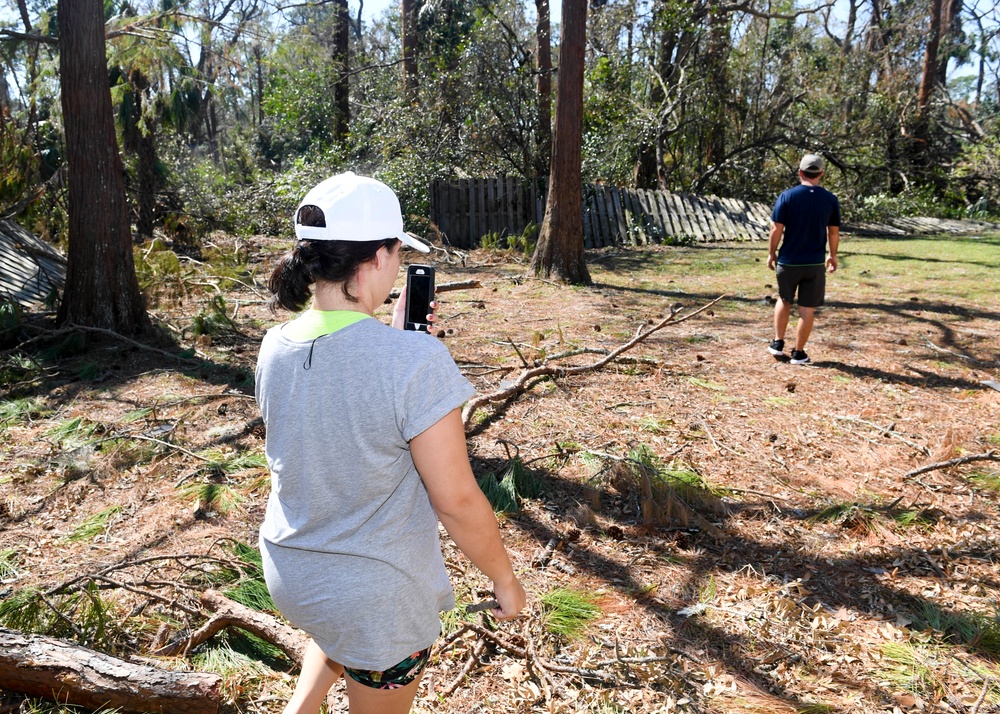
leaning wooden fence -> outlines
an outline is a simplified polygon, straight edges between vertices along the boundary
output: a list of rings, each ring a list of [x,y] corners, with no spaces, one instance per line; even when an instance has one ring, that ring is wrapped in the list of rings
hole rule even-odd
[[[584,185],[582,210],[586,248],[597,248],[615,245],[690,241],[753,240],[766,238],[769,225],[769,207],[763,204],[713,196],[700,196],[656,190],[630,189],[600,184]],[[434,181],[430,187],[430,218],[451,245],[462,248],[477,247],[487,235],[495,240],[522,235],[529,226],[541,224],[545,207],[546,181],[508,177]]]
[[[57,249],[27,231],[12,220],[0,220],[0,300],[13,300],[25,306],[42,304],[52,299],[65,281],[66,260]]]

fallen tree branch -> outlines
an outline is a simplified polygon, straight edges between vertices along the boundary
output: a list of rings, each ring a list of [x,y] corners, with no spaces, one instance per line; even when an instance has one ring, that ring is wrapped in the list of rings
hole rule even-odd
[[[218,714],[222,680],[218,674],[170,671],[147,665],[128,662],[84,647],[53,638],[23,634],[0,627],[0,688],[55,701],[62,705],[71,704],[93,709],[170,714]]]
[[[186,637],[182,637],[153,651],[154,655],[167,656],[189,651],[192,648],[207,641],[226,627],[237,627],[257,636],[278,647],[295,662],[301,666],[308,640],[304,634],[280,622],[274,617],[242,605],[213,590],[203,592],[200,602],[214,614],[204,625]]]
[[[600,369],[611,362],[621,354],[637,345],[654,333],[670,324],[679,324],[705,311],[727,296],[722,295],[696,310],[680,318],[675,318],[680,310],[672,310],[668,316],[646,331],[636,335],[633,339],[607,354],[603,359],[588,365],[565,367],[544,363],[536,367],[524,370],[511,385],[488,394],[479,395],[470,400],[463,409],[462,417],[466,430],[470,426],[474,412],[487,404],[506,400],[527,390],[529,382],[544,376],[561,377],[579,374]]]
[[[897,433],[894,428],[894,424],[884,427],[869,421],[850,416],[834,415],[835,419],[864,425],[879,431],[881,435],[891,437],[896,439],[925,455],[929,455],[929,450],[925,447],[909,440]]]
[[[979,461],[1000,461],[1000,453],[995,449],[985,453],[958,457],[947,461],[934,463],[909,471],[903,475],[903,479],[908,479],[931,471]]]
[[[173,353],[154,347],[132,339],[112,330],[101,328],[77,325],[72,323],[68,323],[61,328],[53,330],[32,325],[24,326],[43,333],[37,337],[24,341],[16,347],[4,352],[5,354],[22,349],[26,345],[43,339],[56,337],[78,331],[108,336],[137,348],[152,352],[184,363],[197,363],[196,359]]]
[[[478,280],[467,280],[465,281],[459,281],[437,284],[435,287],[435,293],[477,288],[483,287]],[[391,289],[389,299],[397,299],[401,291],[398,289]]]

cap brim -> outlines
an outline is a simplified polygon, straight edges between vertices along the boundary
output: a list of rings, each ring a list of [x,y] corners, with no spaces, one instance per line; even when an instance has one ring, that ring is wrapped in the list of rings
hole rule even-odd
[[[425,253],[430,253],[430,247],[426,244],[403,231],[396,236],[403,244],[420,252]]]

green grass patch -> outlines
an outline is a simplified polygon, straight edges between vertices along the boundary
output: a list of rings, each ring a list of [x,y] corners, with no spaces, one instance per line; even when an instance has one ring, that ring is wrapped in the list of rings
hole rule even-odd
[[[1000,653],[1000,610],[996,610],[991,614],[976,612],[954,612],[946,610],[933,603],[924,602],[920,610],[910,614],[912,621],[910,626],[912,630],[923,631],[931,631],[937,638],[946,642],[963,644],[994,657]]]
[[[63,539],[70,542],[74,542],[92,539],[104,532],[113,521],[114,518],[123,512],[124,507],[120,505],[114,505],[100,511],[88,517],[78,526],[69,533]]]
[[[40,398],[34,397],[26,397],[18,399],[8,400],[0,402],[0,427],[12,423],[25,423],[52,413]]]
[[[154,410],[150,407],[145,407],[127,412],[122,418],[122,422],[131,423],[144,419],[150,415]]]
[[[881,652],[885,666],[880,673],[881,677],[900,688],[919,694],[923,694],[932,691],[936,688],[938,681],[932,668],[926,664],[926,660],[922,653],[912,645],[908,643],[887,642],[881,645]]]
[[[686,379],[692,384],[699,387],[715,391],[725,391],[726,387],[722,385],[703,379],[691,376]]]
[[[665,434],[674,423],[672,419],[668,419],[651,415],[641,417],[638,421],[639,428],[645,431],[655,434]]]
[[[0,551],[0,581],[11,581],[20,577],[20,572],[18,568],[20,564],[20,557],[15,549],[4,549]]]
[[[558,588],[543,594],[540,599],[543,609],[542,622],[548,632],[567,639],[573,639],[581,635],[589,623],[603,614],[594,596],[588,593],[568,589]]]
[[[179,491],[182,498],[198,503],[201,510],[205,512],[212,512],[224,515],[232,510],[244,500],[242,495],[230,485],[211,482],[186,483],[180,487]]]
[[[99,430],[100,426],[81,417],[76,417],[58,423],[46,431],[46,436],[64,450],[76,449],[86,444]]]
[[[234,473],[251,469],[268,468],[265,454],[261,452],[242,452],[226,453],[216,450],[206,450],[198,454],[207,460],[203,467],[211,470],[215,470],[227,473]]]
[[[1000,472],[992,471],[978,471],[971,473],[968,477],[969,481],[981,489],[990,491],[1000,493]]]
[[[229,564],[210,571],[204,579],[204,586],[218,589],[231,599],[255,610],[274,613],[277,609],[264,583],[262,567],[262,557],[258,549],[240,541],[229,540],[224,542],[224,548],[230,559]]]
[[[905,510],[893,513],[891,517],[900,528],[927,528],[933,525],[933,519],[929,517],[927,511],[923,509],[917,509],[915,510]]]
[[[792,398],[777,396],[764,397],[764,402],[769,405],[778,407],[789,406],[795,402]]]
[[[605,464],[598,473],[607,475],[607,480],[612,487],[627,498],[638,500],[644,524],[660,526],[697,523],[704,520],[703,514],[720,515],[728,511],[720,498],[722,493],[711,487],[696,470],[680,462],[663,463],[657,454],[645,445],[641,445],[629,452],[625,459],[611,461]]]
[[[209,645],[200,647],[191,660],[196,669],[215,673],[227,677],[237,676],[241,678],[263,678],[273,675],[272,669],[266,662],[281,662],[287,668],[287,660],[279,649],[252,634],[242,631],[225,630],[213,638]]]

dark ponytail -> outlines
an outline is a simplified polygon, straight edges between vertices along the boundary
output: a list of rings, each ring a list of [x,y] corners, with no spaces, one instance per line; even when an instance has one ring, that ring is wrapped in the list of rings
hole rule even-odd
[[[272,294],[269,307],[273,314],[280,307],[293,312],[301,311],[310,300],[312,294],[311,285],[318,281],[341,283],[344,295],[349,301],[356,302],[357,298],[348,291],[348,283],[356,274],[362,264],[372,261],[380,248],[385,247],[390,251],[394,250],[400,241],[396,237],[372,241],[312,240],[298,241],[294,249],[282,257],[269,279],[268,286]],[[302,206],[298,218],[300,225],[325,226],[325,219],[321,210],[313,206]]]

